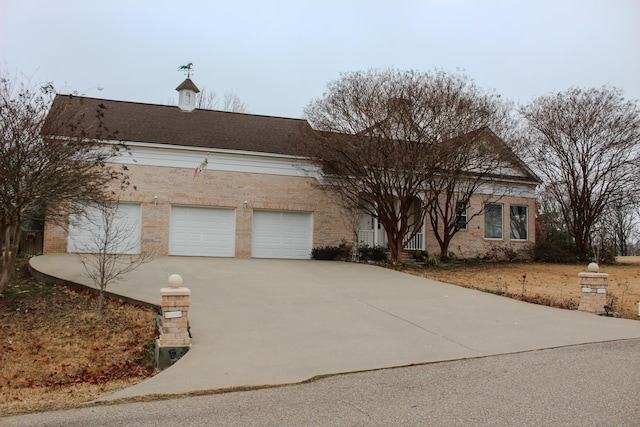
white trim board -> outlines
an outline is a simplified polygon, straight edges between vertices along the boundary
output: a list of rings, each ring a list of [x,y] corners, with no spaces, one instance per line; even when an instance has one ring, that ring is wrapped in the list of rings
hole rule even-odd
[[[115,163],[135,165],[169,167],[195,170],[204,160],[208,158],[207,170],[212,170],[232,172],[242,172],[273,175],[296,176],[304,177],[315,176],[313,167],[296,158],[288,156],[277,157],[272,155],[242,154],[231,152],[226,152],[195,150],[177,150],[173,148],[141,146],[133,146],[129,144],[129,152],[124,152],[112,160]]]

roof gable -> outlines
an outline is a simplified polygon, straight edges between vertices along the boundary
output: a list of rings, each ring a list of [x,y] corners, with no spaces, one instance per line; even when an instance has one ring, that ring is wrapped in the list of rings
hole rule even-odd
[[[200,91],[195,84],[190,78],[186,78],[176,89],[176,91],[187,90],[191,90],[195,92],[195,93],[199,93]]]
[[[512,171],[504,176],[507,177],[529,180],[538,183],[542,183],[541,179],[521,160],[503,139],[498,136],[487,126],[484,126],[478,129],[461,136],[458,138],[474,139],[478,138],[483,139],[488,142],[495,145],[498,150],[504,150],[507,154],[507,158],[504,160],[509,163],[507,165]]]

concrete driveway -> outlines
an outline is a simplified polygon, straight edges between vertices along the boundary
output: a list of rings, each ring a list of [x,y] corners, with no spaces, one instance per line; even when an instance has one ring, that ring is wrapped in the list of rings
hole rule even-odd
[[[179,273],[192,293],[190,316],[193,336],[191,350],[172,367],[137,385],[114,394],[107,399],[156,394],[170,394],[237,387],[294,383],[322,375],[534,350],[579,344],[640,337],[640,322],[606,317],[530,304],[367,265],[337,262],[177,257],[159,257],[130,274],[127,280],[113,285],[109,291],[159,305],[160,291],[170,274]],[[77,256],[64,254],[35,257],[30,261],[33,268],[48,275],[79,283],[88,284]]]

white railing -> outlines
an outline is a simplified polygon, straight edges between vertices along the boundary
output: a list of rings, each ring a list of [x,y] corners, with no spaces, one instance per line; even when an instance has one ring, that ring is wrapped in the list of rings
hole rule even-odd
[[[423,244],[423,234],[421,233],[417,233],[412,239],[406,242],[405,241],[404,248],[406,250],[422,250],[424,249]]]
[[[374,230],[359,230],[358,237],[359,245],[362,246],[367,246],[372,247],[376,246]]]
[[[358,237],[359,245],[373,247],[377,246],[377,242],[375,240],[375,235],[374,230],[359,230]],[[423,233],[417,233],[413,238],[405,243],[404,248],[406,250],[424,250],[423,241]]]

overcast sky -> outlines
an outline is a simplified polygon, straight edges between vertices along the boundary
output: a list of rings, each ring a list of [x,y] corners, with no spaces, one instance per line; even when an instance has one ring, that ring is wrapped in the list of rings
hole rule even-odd
[[[640,99],[640,0],[477,0],[424,1],[400,0],[249,1],[237,0],[215,1],[63,0],[0,0],[0,54],[3,69],[35,76],[38,81],[53,81],[60,92],[78,91],[92,97],[161,104],[177,98],[176,86],[186,77],[177,68],[191,61],[195,67],[194,82],[201,88],[213,89],[220,94],[234,91],[249,107],[250,113],[288,117],[301,117],[304,106],[324,92],[328,82],[337,79],[341,72],[390,67],[425,71],[437,68],[449,71],[464,70],[481,87],[495,90],[507,98],[524,104],[536,96],[574,86],[598,87],[606,84],[622,88],[627,98]]]

